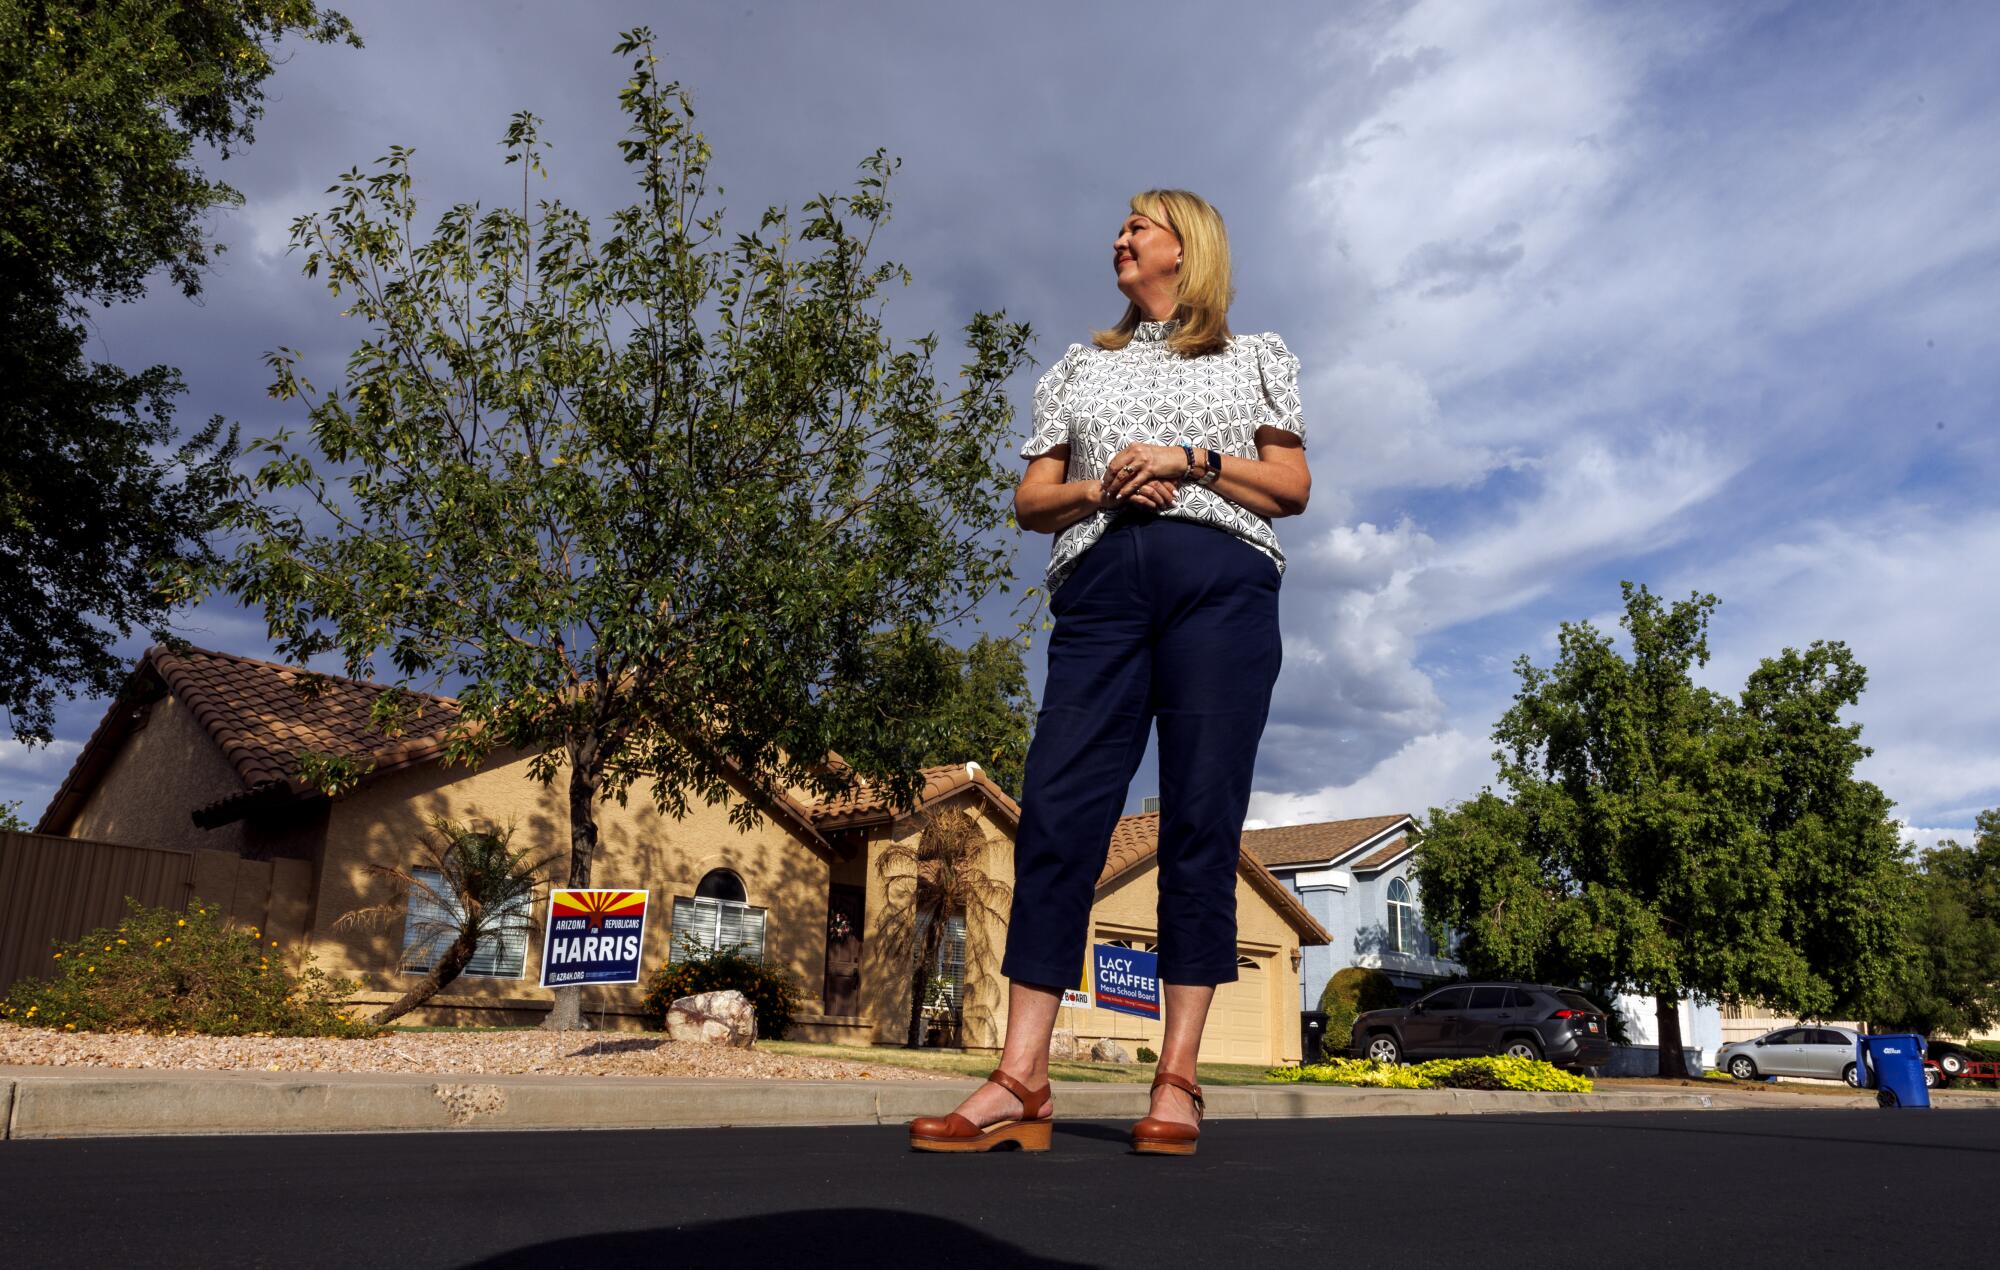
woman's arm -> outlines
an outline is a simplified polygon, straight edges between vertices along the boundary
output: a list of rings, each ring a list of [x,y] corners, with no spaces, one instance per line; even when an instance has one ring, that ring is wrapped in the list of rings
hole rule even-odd
[[[1265,426],[1258,429],[1255,437],[1260,457],[1253,460],[1232,455],[1224,456],[1219,479],[1209,488],[1223,497],[1269,519],[1302,514],[1309,501],[1311,476],[1300,437],[1281,428]],[[1186,473],[1186,454],[1179,446],[1158,446],[1134,443],[1119,451],[1108,464],[1104,495],[1116,506],[1145,482],[1180,479]],[[1205,468],[1205,450],[1195,449],[1196,471]]]
[[[1022,529],[1034,532],[1057,533],[1097,511],[1120,506],[1126,501],[1157,510],[1173,504],[1178,491],[1172,483],[1161,479],[1138,484],[1122,499],[1114,502],[1105,499],[1102,482],[1094,479],[1066,481],[1069,447],[1062,444],[1032,459],[1014,494],[1015,518]]]

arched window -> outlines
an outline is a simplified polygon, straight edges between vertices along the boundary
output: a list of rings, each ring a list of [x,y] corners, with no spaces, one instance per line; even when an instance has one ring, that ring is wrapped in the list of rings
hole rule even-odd
[[[699,881],[694,896],[674,898],[668,960],[677,961],[700,957],[713,952],[733,950],[753,959],[763,958],[765,910],[747,905],[747,890],[740,876],[726,868],[712,870]]]
[[[1418,935],[1415,909],[1407,883],[1400,876],[1389,883],[1387,908],[1389,944],[1391,950],[1398,953],[1416,953]]]
[[[740,877],[729,869],[715,869],[706,874],[696,888],[697,897],[744,903],[747,899],[747,891]]]

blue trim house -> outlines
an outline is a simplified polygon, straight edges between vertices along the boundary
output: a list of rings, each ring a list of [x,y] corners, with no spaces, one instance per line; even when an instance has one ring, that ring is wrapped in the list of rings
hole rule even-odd
[[[1464,974],[1464,968],[1440,955],[1423,926],[1417,884],[1410,868],[1414,853],[1413,820],[1407,813],[1295,826],[1245,830],[1242,848],[1276,875],[1334,938],[1328,946],[1302,948],[1300,1009],[1316,1010],[1326,983],[1342,967],[1361,966],[1381,969],[1408,999],[1440,980]]]

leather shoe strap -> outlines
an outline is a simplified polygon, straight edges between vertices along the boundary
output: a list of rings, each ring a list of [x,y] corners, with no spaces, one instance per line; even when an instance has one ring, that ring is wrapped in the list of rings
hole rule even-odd
[[[998,1085],[1021,1101],[1023,1108],[1022,1119],[1029,1120],[1036,1119],[1051,1096],[1051,1086],[1045,1085],[1038,1091],[1031,1090],[1022,1082],[1000,1069],[995,1069],[987,1078],[989,1082]]]
[[[1185,1078],[1172,1073],[1162,1071],[1157,1073],[1152,1083],[1154,1088],[1164,1085],[1178,1089],[1188,1094],[1193,1100],[1198,1117],[1206,1113],[1202,1091],[1199,1085]]]

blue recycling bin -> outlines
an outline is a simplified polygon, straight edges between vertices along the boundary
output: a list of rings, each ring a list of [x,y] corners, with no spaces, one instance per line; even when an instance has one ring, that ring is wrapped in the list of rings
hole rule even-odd
[[[1929,1108],[1931,1104],[1924,1077],[1924,1057],[1927,1047],[1923,1037],[1912,1034],[1861,1035],[1857,1042],[1857,1072],[1865,1075],[1865,1084],[1878,1090],[1878,1105],[1884,1107]]]

